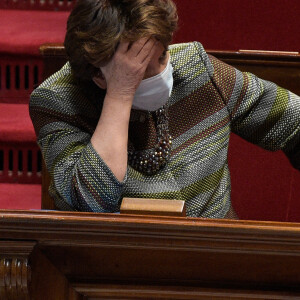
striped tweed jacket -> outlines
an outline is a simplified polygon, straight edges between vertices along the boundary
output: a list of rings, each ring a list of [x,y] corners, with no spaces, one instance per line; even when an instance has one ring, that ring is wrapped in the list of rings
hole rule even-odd
[[[296,168],[300,169],[300,97],[270,82],[262,80],[250,73],[243,73],[207,54],[200,43],[195,42],[170,46],[171,63],[173,67],[174,86],[169,101],[169,129],[173,139],[171,156],[166,166],[154,175],[147,176],[128,166],[126,176],[123,182],[119,182],[91,145],[90,140],[99,118],[105,93],[92,82],[83,84],[78,82],[72,75],[69,63],[39,86],[32,94],[30,102],[30,113],[36,132],[41,150],[52,179],[49,191],[59,209],[68,210],[103,212],[118,212],[123,197],[140,197],[174,199],[180,199],[186,202],[188,216],[196,217],[221,218],[225,216],[230,206],[230,177],[227,161],[229,137],[231,130],[249,141],[272,151],[282,148]],[[129,133],[129,140],[134,144],[136,149],[149,149],[154,147],[156,140],[154,121],[151,114],[132,110]]]

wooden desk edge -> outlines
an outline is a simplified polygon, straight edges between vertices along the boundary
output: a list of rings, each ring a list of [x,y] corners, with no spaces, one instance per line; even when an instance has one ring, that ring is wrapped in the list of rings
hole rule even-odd
[[[61,211],[43,210],[0,210],[0,227],[4,224],[19,227],[21,222],[30,226],[36,224],[47,227],[48,224],[80,224],[91,225],[108,223],[108,225],[113,223],[122,225],[136,223],[136,224],[155,225],[182,227],[182,226],[208,228],[214,229],[219,228],[227,231],[233,229],[242,230],[246,229],[265,232],[271,232],[275,231],[282,232],[287,232],[300,234],[300,223],[268,221],[242,220],[220,219],[210,219],[187,217],[177,217],[165,216],[161,217],[153,216],[145,216],[105,213],[98,213]]]

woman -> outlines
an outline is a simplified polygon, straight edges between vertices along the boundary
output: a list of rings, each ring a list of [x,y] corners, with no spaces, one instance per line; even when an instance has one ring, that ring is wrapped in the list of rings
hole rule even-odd
[[[170,45],[177,23],[177,15],[174,3],[170,0],[85,0],[79,2],[69,17],[65,45],[69,61],[61,70],[49,78],[32,93],[30,104],[30,113],[44,158],[52,178],[52,183],[49,191],[59,209],[84,211],[117,212],[123,197],[158,198],[186,200],[187,216],[214,218],[235,217],[230,202],[230,179],[227,161],[229,134],[233,131],[248,140],[270,150],[284,149],[295,167],[299,169],[300,103],[299,97],[269,82],[259,79],[251,74],[243,73],[206,54],[201,44],[196,42],[176,45]]]

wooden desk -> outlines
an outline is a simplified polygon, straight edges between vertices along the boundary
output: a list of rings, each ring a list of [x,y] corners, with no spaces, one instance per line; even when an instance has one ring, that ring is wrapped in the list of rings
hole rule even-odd
[[[230,299],[281,299],[300,299],[300,224],[267,222],[216,220],[208,220],[189,218],[138,216],[107,214],[85,213],[70,213],[46,211],[0,211],[0,299],[72,300],[95,299]]]

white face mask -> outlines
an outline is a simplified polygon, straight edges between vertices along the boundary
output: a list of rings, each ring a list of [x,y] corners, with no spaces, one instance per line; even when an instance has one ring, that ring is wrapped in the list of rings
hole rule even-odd
[[[169,59],[166,68],[162,72],[155,76],[142,80],[136,91],[134,98],[132,107],[135,109],[151,111],[154,111],[166,104],[171,94],[173,86],[173,69]]]

